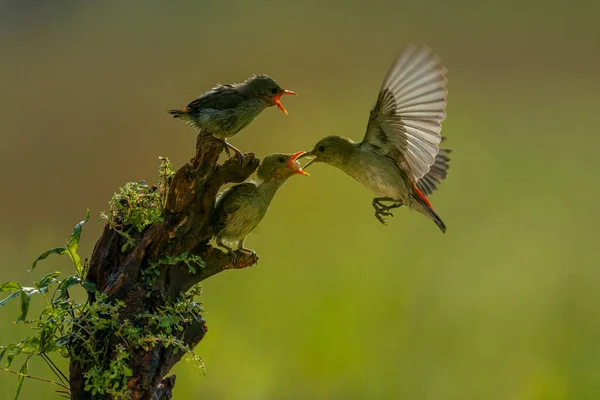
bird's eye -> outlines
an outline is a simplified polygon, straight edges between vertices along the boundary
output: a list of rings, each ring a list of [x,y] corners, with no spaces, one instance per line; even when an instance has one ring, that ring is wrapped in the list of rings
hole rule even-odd
[[[324,145],[322,145],[318,147],[319,152],[324,152],[326,148],[326,146]]]
[[[285,158],[282,156],[283,157],[279,157],[278,160],[281,164],[282,163],[285,161]]]
[[[269,90],[271,91],[270,92],[273,94],[277,94],[278,90],[277,88],[273,88]]]

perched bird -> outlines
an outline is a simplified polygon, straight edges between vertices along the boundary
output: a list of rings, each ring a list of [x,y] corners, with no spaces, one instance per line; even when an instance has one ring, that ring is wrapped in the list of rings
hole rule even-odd
[[[383,216],[392,216],[390,210],[405,205],[433,220],[443,233],[447,227],[433,209],[427,197],[447,175],[450,149],[439,149],[441,141],[441,123],[445,119],[447,88],[446,70],[429,48],[409,46],[398,58],[389,71],[383,83],[376,103],[372,109],[363,141],[359,143],[337,136],[329,136],[319,141],[305,156],[316,156],[304,168],[315,162],[324,162],[340,169],[371,190],[377,197],[373,199],[375,215],[381,223],[385,224]],[[383,202],[393,202],[389,206]]]
[[[265,215],[275,194],[288,178],[295,174],[308,175],[301,167],[297,159],[305,152],[299,152],[292,154],[272,154],[264,158],[257,171],[258,182],[245,182],[231,187],[218,198],[212,218],[217,244],[227,250],[234,261],[238,258],[233,249],[226,244],[236,245],[237,250],[251,255],[256,258],[254,251],[244,248],[244,241],[246,236],[253,231]]]
[[[281,88],[278,83],[268,76],[260,73],[240,83],[219,85],[205,93],[182,109],[169,110],[168,113],[205,132],[210,133],[223,141],[225,151],[229,155],[229,149],[233,150],[241,160],[243,154],[236,148],[228,143],[226,139],[232,137],[249,124],[266,108],[275,105],[287,115],[287,111],[281,103],[280,99],[281,95],[296,95],[292,91]]]

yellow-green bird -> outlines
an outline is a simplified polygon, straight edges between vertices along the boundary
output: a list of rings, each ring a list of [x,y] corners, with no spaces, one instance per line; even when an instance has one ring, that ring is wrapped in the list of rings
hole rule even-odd
[[[231,244],[239,251],[256,257],[255,252],[244,247],[244,241],[247,235],[253,231],[268,211],[271,202],[277,192],[289,177],[297,174],[308,175],[301,167],[297,159],[305,153],[298,152],[293,154],[272,154],[264,158],[257,171],[257,181],[248,181],[231,187],[218,198],[212,217],[216,241],[219,246],[227,250],[234,262],[238,258]]]
[[[385,78],[375,104],[371,111],[363,141],[358,143],[339,136],[329,136],[319,141],[305,156],[315,156],[304,168],[315,162],[324,162],[340,169],[364,185],[376,195],[372,203],[378,220],[385,224],[383,217],[392,215],[390,210],[405,205],[433,220],[442,232],[446,232],[446,225],[434,210],[427,197],[447,175],[450,149],[440,149],[442,123],[446,116],[447,81],[445,68],[429,48],[410,46],[398,57]],[[388,206],[382,202],[392,202]]]

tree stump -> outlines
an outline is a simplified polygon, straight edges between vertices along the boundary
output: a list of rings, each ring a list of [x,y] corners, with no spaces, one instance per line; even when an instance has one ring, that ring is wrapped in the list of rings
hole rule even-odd
[[[220,165],[217,161],[223,149],[221,141],[209,134],[200,133],[197,139],[195,156],[175,173],[170,184],[163,213],[163,221],[152,224],[144,230],[132,249],[122,253],[123,237],[107,224],[92,253],[87,279],[96,285],[97,292],[106,295],[108,300],[122,300],[125,305],[119,317],[124,319],[157,310],[160,306],[171,304],[194,285],[215,274],[230,269],[239,269],[254,265],[255,259],[251,256],[240,252],[235,264],[227,253],[209,244],[215,233],[211,224],[211,216],[219,189],[226,183],[239,183],[247,179],[259,166],[259,159],[252,153],[245,154],[243,163],[232,157]],[[181,359],[183,353],[161,345],[157,345],[150,350],[131,349],[128,364],[134,373],[128,380],[131,398],[137,400],[166,400],[171,398],[175,380],[175,375],[165,377],[173,366]],[[166,257],[175,257],[183,253],[200,256],[206,265],[192,274],[186,265],[160,265],[160,272],[149,292],[146,284],[140,280],[141,272],[148,267],[150,262]],[[85,391],[84,369],[77,360],[70,360],[70,384],[72,400],[111,399],[108,395],[92,395]],[[206,322],[202,319],[185,328],[180,337],[191,349],[203,339],[207,331]]]

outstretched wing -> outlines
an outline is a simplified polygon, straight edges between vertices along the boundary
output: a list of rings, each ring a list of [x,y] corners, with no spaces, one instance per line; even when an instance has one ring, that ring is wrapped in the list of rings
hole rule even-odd
[[[441,123],[445,119],[447,88],[446,70],[429,48],[410,46],[398,58],[388,73],[384,81],[376,103],[371,112],[365,136],[361,145],[369,146],[380,154],[393,158],[397,165],[404,170],[413,182],[417,182],[426,175],[435,161],[441,139]]]
[[[233,186],[218,197],[213,213],[213,217],[212,219],[215,232],[220,232],[226,225],[230,214],[239,209],[241,203],[240,200],[247,196],[250,196],[256,189],[256,184],[249,182],[238,184]]]

